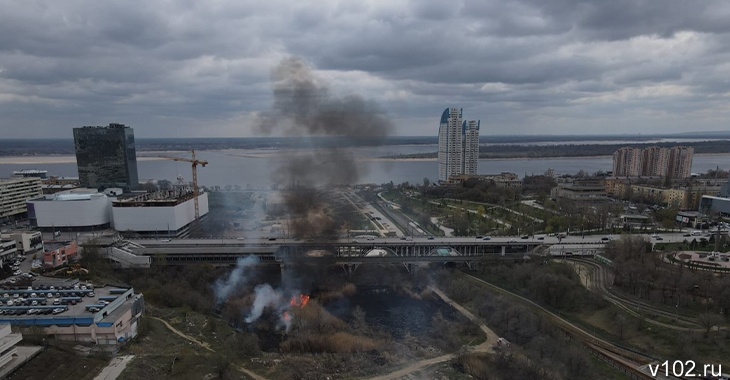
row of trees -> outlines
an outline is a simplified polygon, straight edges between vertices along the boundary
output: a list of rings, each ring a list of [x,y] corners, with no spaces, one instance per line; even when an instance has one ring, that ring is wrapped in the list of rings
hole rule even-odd
[[[711,312],[726,315],[730,312],[730,276],[716,276],[710,272],[693,270],[681,265],[666,265],[662,258],[662,253],[652,252],[649,244],[639,237],[626,236],[622,239],[613,241],[606,245],[606,254],[613,262],[612,270],[615,277],[615,285],[627,292],[658,304],[677,307],[687,307],[703,312]]]
[[[443,273],[439,278],[439,284],[453,299],[463,305],[467,305],[494,330],[510,342],[519,347],[519,354],[503,353],[497,357],[497,361],[491,369],[501,378],[590,379],[599,379],[604,378],[594,366],[589,354],[567,338],[563,332],[542,316],[523,306],[510,303],[503,298],[474,285],[473,281],[454,273]],[[468,368],[472,368],[471,373],[479,367],[462,357],[460,364]]]

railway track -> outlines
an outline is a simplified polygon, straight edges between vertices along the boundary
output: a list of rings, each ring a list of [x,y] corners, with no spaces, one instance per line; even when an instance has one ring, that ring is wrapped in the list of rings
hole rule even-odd
[[[591,268],[593,274],[589,289],[597,292],[603,296],[603,298],[630,314],[639,318],[644,318],[647,322],[667,328],[682,331],[702,331],[701,326],[694,317],[676,312],[668,311],[645,302],[628,297],[612,289],[612,276],[604,265],[591,259],[583,258],[569,258],[568,260]],[[660,316],[670,320],[677,321],[685,326],[668,323],[664,323],[653,318]]]
[[[657,362],[658,359],[631,349],[619,346],[590,333],[548,310],[534,302],[526,298],[490,283],[484,280],[465,272],[464,275],[489,287],[500,293],[516,298],[547,317],[569,335],[581,341],[588,350],[599,358],[625,373],[632,379],[645,380],[654,380],[658,379],[642,371],[639,368],[648,364]],[[669,379],[676,379],[672,377]]]

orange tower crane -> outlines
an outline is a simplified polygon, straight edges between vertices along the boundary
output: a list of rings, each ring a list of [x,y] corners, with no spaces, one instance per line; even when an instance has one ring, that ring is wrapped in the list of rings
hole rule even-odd
[[[197,171],[197,166],[200,165],[204,167],[209,163],[207,161],[201,160],[196,159],[195,152],[196,151],[192,150],[191,151],[192,158],[177,157],[169,156],[161,156],[159,157],[171,160],[176,161],[188,162],[192,164],[192,175],[194,203],[195,213],[195,220],[197,224],[199,217],[198,190]]]

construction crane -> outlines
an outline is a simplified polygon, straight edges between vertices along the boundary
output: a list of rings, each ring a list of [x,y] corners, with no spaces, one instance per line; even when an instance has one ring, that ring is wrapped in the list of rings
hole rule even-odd
[[[188,162],[192,164],[192,172],[193,194],[194,198],[195,220],[197,224],[199,217],[198,190],[197,171],[197,166],[200,165],[204,167],[209,163],[207,161],[201,160],[196,159],[195,152],[194,150],[191,150],[191,154],[192,158],[177,157],[169,156],[158,156],[161,158],[177,161]]]

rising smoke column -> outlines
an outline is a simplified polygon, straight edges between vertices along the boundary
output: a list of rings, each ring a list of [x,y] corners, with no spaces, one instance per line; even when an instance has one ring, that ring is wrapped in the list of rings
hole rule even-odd
[[[225,280],[218,279],[213,286],[216,299],[219,304],[225,301],[231,293],[237,289],[246,285],[250,279],[252,267],[259,263],[259,258],[254,255],[250,255],[244,258],[239,258],[236,263],[236,266]]]
[[[335,144],[340,141],[343,145],[376,145],[391,133],[394,126],[377,104],[355,95],[336,97],[331,94],[326,84],[314,74],[312,68],[299,58],[291,57],[282,60],[272,73],[274,100],[272,108],[261,115],[257,125],[259,130],[266,133],[282,133],[287,136],[302,137],[303,142],[311,142],[319,137],[337,138],[336,143],[313,146],[303,152],[283,153],[283,162],[274,173],[273,179],[280,187],[290,189],[284,197],[285,206],[290,214],[298,217],[302,222],[292,224],[291,229],[295,236],[319,236],[331,234],[334,228],[339,228],[337,221],[332,219],[332,214],[326,212],[325,197],[320,189],[335,185],[357,183],[363,173],[352,152],[346,147],[339,147]]]

